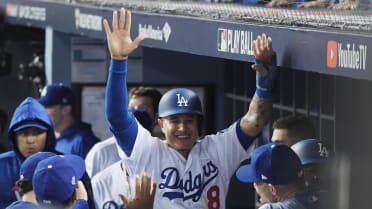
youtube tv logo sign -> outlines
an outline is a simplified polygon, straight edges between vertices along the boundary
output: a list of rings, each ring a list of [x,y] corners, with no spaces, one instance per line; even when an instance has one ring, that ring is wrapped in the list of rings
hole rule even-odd
[[[350,42],[338,42],[330,39],[327,43],[327,67],[332,69],[333,68],[341,68],[359,70],[366,70],[367,66],[367,45],[363,44],[358,44]]]
[[[337,46],[337,42],[332,40],[329,40],[327,44],[327,66],[330,68],[336,68],[337,66],[337,59],[338,55]]]

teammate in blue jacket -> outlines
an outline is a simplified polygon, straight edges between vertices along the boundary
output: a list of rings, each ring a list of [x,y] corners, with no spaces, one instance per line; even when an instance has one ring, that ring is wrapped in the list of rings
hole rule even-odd
[[[38,152],[53,152],[59,154],[55,149],[55,143],[56,143],[53,124],[45,108],[35,99],[31,97],[27,97],[15,110],[8,129],[8,140],[13,150],[0,154],[0,183],[1,187],[0,192],[0,208],[4,208],[21,197],[15,187],[16,182],[19,178],[21,164],[30,156]],[[92,190],[89,177],[86,173],[83,178],[84,185],[87,190],[89,198],[89,205],[91,209],[94,209],[94,202]]]
[[[78,120],[74,116],[75,107],[76,103],[74,94],[70,88],[61,84],[50,84],[45,87],[39,100],[40,103],[46,108],[54,126],[56,137],[56,150],[65,154],[75,154],[85,158],[88,152],[94,144],[100,141],[94,134],[92,131],[91,125]]]
[[[247,113],[228,128],[214,135],[209,135],[199,140],[204,115],[199,97],[191,90],[183,88],[178,88],[170,90],[163,95],[159,104],[159,116],[158,123],[165,136],[165,140],[158,140],[151,136],[150,132],[138,124],[133,115],[128,109],[128,101],[126,80],[127,64],[127,57],[140,43],[144,37],[137,37],[133,42],[130,37],[131,13],[121,9],[119,19],[116,11],[114,11],[111,31],[108,21],[104,19],[104,24],[108,45],[112,57],[106,89],[106,114],[112,131],[120,147],[119,154],[125,163],[129,178],[129,188],[134,188],[134,176],[144,172],[149,174],[157,185],[154,205],[155,209],[174,208],[225,208],[225,202],[230,179],[241,162],[249,157],[255,146],[254,141],[268,121],[271,108],[271,72],[268,67],[273,64],[274,55],[271,38],[264,35],[258,37],[254,44],[254,54],[257,62],[251,67],[257,71],[257,89]]]
[[[30,199],[14,202],[5,209],[69,209],[87,209],[89,208],[87,200],[88,196],[83,183],[79,179],[85,174],[85,167],[83,159],[81,157],[74,155],[59,155],[49,152],[39,152],[26,159],[21,168],[21,180],[25,179],[25,181],[32,183],[31,188],[34,187],[35,193],[28,190]]]
[[[8,130],[8,140],[13,150],[0,154],[0,183],[1,187],[0,192],[0,208],[4,208],[17,200],[17,196],[18,194],[14,186],[19,177],[20,167],[24,160],[31,155],[37,152],[44,151],[55,152],[54,148],[55,144],[54,128],[48,114],[42,105],[36,100],[30,97],[28,97],[17,107],[10,122]]]
[[[52,156],[55,156],[56,154],[52,152],[38,152],[28,157],[22,164],[20,168],[19,180],[16,182],[17,190],[18,190],[23,201],[34,202],[32,203],[37,203],[34,193],[32,185],[32,177],[34,173],[36,167],[38,163],[42,160]]]
[[[318,196],[314,193],[306,189],[304,177],[304,172],[299,158],[295,152],[287,145],[276,143],[269,143],[256,148],[252,155],[251,163],[240,167],[236,174],[239,180],[248,183],[253,183],[256,191],[260,198],[260,202],[264,205],[260,205],[259,209],[318,209],[322,207]]]

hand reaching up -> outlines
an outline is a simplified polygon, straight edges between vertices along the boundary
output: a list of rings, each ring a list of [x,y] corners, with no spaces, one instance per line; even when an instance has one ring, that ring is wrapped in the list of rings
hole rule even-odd
[[[264,69],[269,65],[274,54],[274,51],[272,47],[272,41],[271,37],[267,37],[263,32],[262,36],[257,36],[257,39],[253,41],[253,53],[254,55],[256,60],[262,63],[262,65],[254,64],[250,67],[255,70],[262,76],[266,76],[268,72],[267,73],[268,69]]]
[[[135,177],[135,195],[133,199],[131,200],[128,198],[122,193],[119,194],[120,197],[125,205],[127,209],[153,209],[155,193],[156,193],[156,185],[155,183],[151,183],[151,177],[147,176],[146,174],[142,174],[141,177],[141,181],[140,181],[138,176]]]
[[[117,16],[117,11],[113,11],[112,26],[112,32],[108,22],[105,18],[103,22],[106,33],[108,46],[112,59],[122,60],[127,58],[129,54],[137,48],[140,43],[144,38],[144,36],[137,36],[133,42],[130,36],[131,22],[131,12],[129,11],[126,12],[124,8],[121,8],[119,20]]]

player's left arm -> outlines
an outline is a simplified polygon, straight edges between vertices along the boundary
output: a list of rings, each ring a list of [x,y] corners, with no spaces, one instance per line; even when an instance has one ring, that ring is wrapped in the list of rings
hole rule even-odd
[[[126,77],[127,69],[127,61],[129,54],[133,52],[144,38],[143,36],[139,36],[132,41],[130,36],[131,22],[131,12],[121,8],[119,19],[117,11],[113,11],[112,26],[112,31],[106,18],[103,22],[107,39],[107,43],[111,56],[111,61],[106,88],[106,97],[105,102],[106,116],[110,126],[110,128],[122,150],[128,154],[132,151],[137,134],[137,124],[133,115],[134,114],[128,112],[128,101]]]
[[[271,37],[267,37],[266,34],[259,35],[253,42],[253,47],[255,59],[255,63],[250,67],[256,71],[256,91],[254,95],[250,104],[249,109],[245,115],[241,118],[240,123],[240,127],[237,127],[239,139],[244,148],[247,149],[252,142],[252,138],[256,137],[262,130],[269,120],[271,113],[272,101],[272,94],[271,90],[275,72],[276,62],[276,56],[274,51],[272,47],[272,41]]]

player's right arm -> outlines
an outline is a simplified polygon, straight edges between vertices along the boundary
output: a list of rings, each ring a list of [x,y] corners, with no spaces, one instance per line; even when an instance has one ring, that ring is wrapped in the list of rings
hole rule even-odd
[[[272,102],[271,103],[272,95],[271,89],[274,76],[276,70],[271,68],[276,66],[276,56],[274,51],[272,47],[272,41],[271,37],[267,37],[265,33],[257,37],[257,39],[253,41],[253,48],[255,59],[255,63],[250,67],[256,71],[256,91],[254,95],[250,104],[249,109],[240,121],[240,127],[242,132],[249,136],[257,136],[262,130],[264,126],[268,123],[271,112],[271,108]],[[240,137],[241,144],[246,148],[244,140],[241,140],[242,137]]]
[[[103,23],[106,33],[108,46],[111,56],[111,61],[106,89],[106,101],[105,99],[106,116],[110,126],[110,128],[122,150],[128,154],[132,151],[137,133],[138,129],[138,126],[133,115],[128,112],[128,100],[126,79],[127,67],[127,59],[129,54],[136,49],[144,37],[140,36],[133,41],[130,37],[131,18],[131,14],[129,11],[125,12],[124,8],[121,8],[119,20],[118,18],[117,11],[113,11],[112,26],[112,31],[106,18]]]

